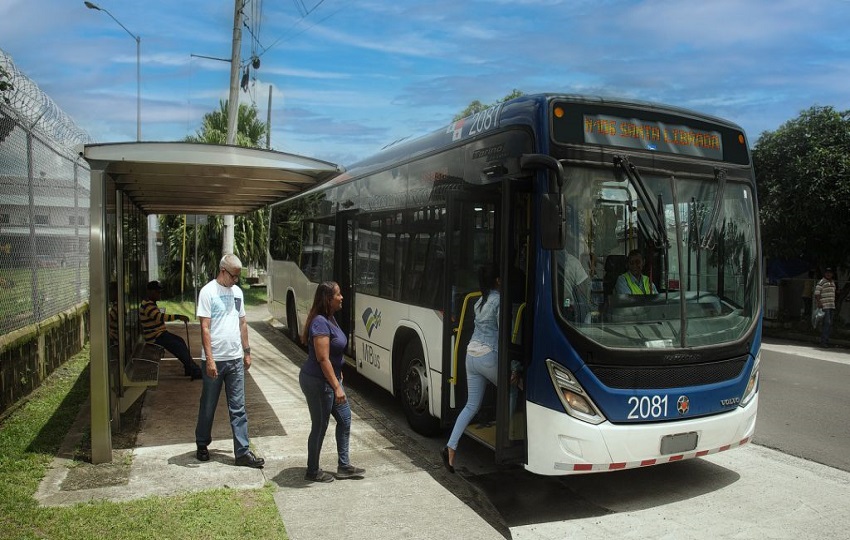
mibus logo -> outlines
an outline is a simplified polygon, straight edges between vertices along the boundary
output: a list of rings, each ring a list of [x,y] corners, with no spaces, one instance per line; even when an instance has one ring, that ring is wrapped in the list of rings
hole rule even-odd
[[[381,315],[379,311],[371,308],[367,308],[362,315],[362,319],[366,329],[368,337],[372,337],[371,336],[372,331],[380,326],[381,322]]]

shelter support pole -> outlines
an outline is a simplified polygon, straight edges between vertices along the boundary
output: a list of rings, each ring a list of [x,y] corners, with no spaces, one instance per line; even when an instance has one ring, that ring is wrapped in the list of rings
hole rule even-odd
[[[91,424],[91,458],[93,464],[108,463],[113,460],[110,418],[110,400],[107,329],[108,308],[107,289],[108,274],[105,254],[106,248],[106,220],[107,216],[106,181],[103,166],[98,167],[96,163],[91,163],[90,222],[90,374]]]

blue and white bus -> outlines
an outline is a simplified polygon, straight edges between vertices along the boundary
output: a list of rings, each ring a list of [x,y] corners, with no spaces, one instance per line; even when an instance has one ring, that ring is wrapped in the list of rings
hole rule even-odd
[[[362,375],[397,396],[413,429],[433,434],[450,426],[466,401],[464,351],[472,330],[472,306],[477,296],[477,271],[483,265],[497,265],[503,281],[498,384],[465,434],[493,449],[496,461],[518,463],[536,474],[557,475],[626,469],[702,456],[746,444],[753,435],[757,413],[762,300],[761,263],[754,175],[745,133],[732,123],[685,109],[643,102],[552,94],[519,97],[465,118],[421,138],[393,145],[335,178],[270,208],[269,296],[271,312],[296,336],[302,327],[317,284],[325,279],[339,282],[345,299],[338,320],[350,337],[349,363]],[[628,255],[641,252],[646,294],[623,294],[615,282],[627,272]]]

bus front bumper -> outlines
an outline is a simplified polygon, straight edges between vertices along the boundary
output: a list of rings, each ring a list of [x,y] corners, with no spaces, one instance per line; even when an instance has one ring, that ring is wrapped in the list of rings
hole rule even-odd
[[[707,417],[658,423],[615,425],[608,422],[592,425],[578,420],[564,413],[527,402],[528,462],[525,469],[536,474],[547,475],[563,475],[620,470],[648,466],[708,455],[741,446],[751,440],[755,428],[758,399],[757,394],[746,407],[740,407],[728,412]],[[661,454],[662,440],[678,435],[685,438],[696,432],[696,448]]]

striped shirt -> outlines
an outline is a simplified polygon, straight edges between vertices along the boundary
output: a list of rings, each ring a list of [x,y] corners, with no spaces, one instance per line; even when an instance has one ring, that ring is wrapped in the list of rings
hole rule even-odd
[[[155,302],[150,300],[144,299],[139,307],[140,321],[144,338],[148,342],[152,342],[161,334],[166,331],[165,322],[178,320],[176,315],[162,313]]]
[[[834,280],[828,280],[824,278],[820,280],[815,288],[815,297],[820,303],[823,309],[835,309],[835,302],[837,286]]]

